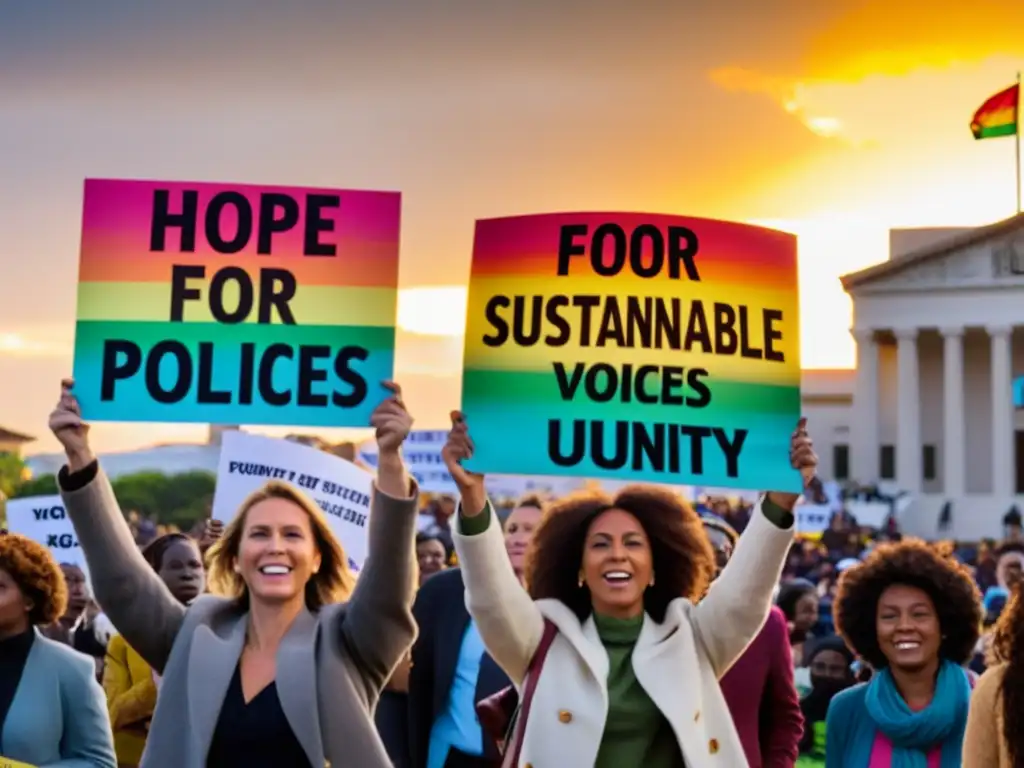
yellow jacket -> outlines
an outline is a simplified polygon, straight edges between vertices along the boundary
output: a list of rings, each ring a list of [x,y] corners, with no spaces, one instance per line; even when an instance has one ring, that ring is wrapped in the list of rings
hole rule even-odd
[[[138,653],[127,644],[119,633],[112,637],[108,645],[103,681],[114,740],[115,752],[120,765],[138,765],[144,749],[149,722],[154,710],[157,698],[157,689],[151,669]]]

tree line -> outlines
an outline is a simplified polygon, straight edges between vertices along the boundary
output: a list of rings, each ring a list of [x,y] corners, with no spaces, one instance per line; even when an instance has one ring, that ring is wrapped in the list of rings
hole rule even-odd
[[[155,471],[144,471],[120,476],[112,481],[113,489],[125,515],[134,512],[159,524],[174,526],[187,531],[199,520],[209,516],[217,477],[213,473],[200,470],[195,470],[170,475]],[[5,499],[58,494],[58,489],[55,475],[47,474],[32,477],[22,459],[13,453],[0,454],[0,517],[6,527]]]

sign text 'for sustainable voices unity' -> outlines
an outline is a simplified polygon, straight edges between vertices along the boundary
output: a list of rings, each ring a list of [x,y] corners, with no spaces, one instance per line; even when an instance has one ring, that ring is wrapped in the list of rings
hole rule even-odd
[[[799,489],[799,478],[789,465],[789,439],[800,413],[800,380],[796,237],[766,228],[703,219],[627,213],[550,214],[477,221],[469,292],[462,403],[477,450],[467,466],[477,471],[605,477],[743,488]]]

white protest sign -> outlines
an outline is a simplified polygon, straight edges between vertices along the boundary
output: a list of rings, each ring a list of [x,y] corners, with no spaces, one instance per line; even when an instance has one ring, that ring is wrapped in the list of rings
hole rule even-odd
[[[403,445],[402,451],[403,459],[410,474],[416,479],[421,491],[429,493],[446,494],[456,494],[456,486],[442,459],[441,452],[447,440],[448,432],[441,430],[415,430],[410,432]],[[376,468],[378,464],[378,450],[375,440],[369,440],[358,447],[358,458],[369,467]]]
[[[457,488],[443,461],[442,450],[447,440],[448,432],[443,430],[413,430],[408,436],[403,446],[402,455],[410,474],[416,479],[421,491],[428,493],[457,495]],[[583,482],[581,478],[490,474],[485,480],[488,492],[495,500],[513,499],[532,493],[543,495],[561,495],[580,488]],[[358,459],[369,467],[376,468],[378,461],[378,450],[375,441],[371,440],[358,447]]]
[[[7,528],[10,533],[19,534],[48,547],[58,564],[68,564],[77,566],[82,569],[88,580],[88,571],[84,553],[79,544],[71,520],[67,515],[61,497],[58,495],[17,498],[8,500],[6,504]]]
[[[324,511],[326,519],[342,545],[354,570],[360,569],[367,555],[367,534],[373,478],[369,472],[341,458],[295,442],[242,432],[228,432],[223,435],[212,513],[213,518],[228,523],[233,518],[244,499],[271,479],[287,482],[306,494]]]
[[[795,509],[796,517],[796,529],[799,534],[818,534],[827,529],[834,513],[842,509],[843,502],[840,485],[833,481],[823,483],[822,489],[827,500],[824,504],[810,504],[805,502],[805,496],[801,498]]]

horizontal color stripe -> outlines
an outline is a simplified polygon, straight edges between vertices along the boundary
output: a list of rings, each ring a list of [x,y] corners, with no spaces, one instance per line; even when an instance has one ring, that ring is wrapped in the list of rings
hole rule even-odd
[[[387,288],[304,285],[297,285],[296,295],[287,303],[299,326],[372,326],[391,327],[395,325],[397,290]],[[83,321],[100,320],[169,322],[171,307],[171,282],[81,282],[78,291],[78,320]],[[216,323],[209,309],[209,281],[193,279],[186,284],[202,293],[199,299],[185,302],[183,320],[188,323]],[[232,311],[238,307],[239,293],[237,283],[231,282],[225,292],[224,301],[227,310]],[[259,316],[259,289],[257,284],[254,291],[254,307],[245,325],[255,324]],[[273,322],[281,322],[276,310],[272,316]]]
[[[602,276],[595,273],[587,259],[577,258],[570,262],[568,275],[558,276],[557,254],[532,255],[525,254],[513,261],[482,261],[474,265],[471,271],[471,278],[499,278],[508,275],[556,281],[566,279],[579,280],[623,281],[647,285],[654,284],[665,284],[676,286],[691,282],[683,272],[679,279],[672,279],[666,271],[656,278],[639,278],[627,267],[614,276]],[[738,255],[734,258],[719,259],[713,254],[700,254],[695,261],[700,281],[694,284],[701,285],[718,282],[724,282],[762,285],[790,289],[796,285],[798,272],[795,257],[791,264],[771,264],[763,262],[757,253],[748,253],[745,259]]]
[[[1010,136],[1017,134],[1017,125],[1015,122],[1009,124],[986,126],[972,125],[972,133],[976,139],[983,139]]]
[[[981,121],[985,115],[1007,108],[1017,108],[1019,100],[1019,84],[1014,84],[988,98],[978,109],[975,113],[974,121]]]
[[[466,345],[464,366],[468,369],[516,373],[534,373],[554,377],[554,363],[559,362],[571,371],[578,362],[591,366],[603,363],[619,368],[630,363],[635,370],[640,366],[667,366],[705,369],[712,378],[726,377],[731,380],[786,386],[797,386],[800,379],[799,344],[791,341],[780,349],[786,357],[784,363],[746,358],[736,355],[721,355],[692,352],[636,349],[592,348],[571,350],[543,347],[507,352],[503,349],[498,352],[483,349],[481,345]]]
[[[155,190],[169,190],[169,208],[171,212],[180,211],[184,191],[192,190],[198,191],[198,213],[202,222],[208,204],[214,196],[224,192],[238,192],[247,199],[257,220],[261,193],[287,194],[299,202],[299,225],[289,233],[274,236],[284,242],[291,238],[297,243],[301,241],[301,229],[306,216],[306,199],[309,194],[340,196],[340,205],[336,208],[324,208],[321,216],[335,222],[335,231],[323,233],[324,242],[329,236],[355,237],[362,239],[392,239],[397,235],[401,204],[401,193],[355,190],[195,182],[86,179],[84,188],[83,223],[101,230],[114,231],[134,230],[149,233]],[[225,208],[223,226],[228,230],[230,208]]]
[[[613,336],[606,346],[595,346],[600,340],[596,333],[590,337],[591,346],[581,346],[579,325],[575,326],[568,343],[563,346],[553,346],[540,342],[530,346],[519,346],[511,335],[501,347],[491,347],[484,343],[484,335],[493,333],[489,326],[472,322],[464,343],[464,366],[469,369],[550,373],[554,362],[561,362],[570,367],[575,363],[623,365],[668,365],[707,369],[713,376],[737,380],[798,386],[800,378],[800,339],[798,319],[795,310],[784,314],[779,327],[783,334],[781,339],[772,342],[771,349],[782,354],[784,362],[716,352],[730,349],[727,343],[719,344],[714,331],[709,325],[712,352],[707,352],[697,340],[686,350],[685,325],[681,325],[680,349],[672,349],[671,340],[653,335],[645,340],[638,330],[632,339],[634,347],[615,347]],[[746,344],[748,350],[767,348],[760,316],[753,312],[749,317]],[[642,342],[647,340],[662,347],[644,348]],[[722,342],[728,342],[730,338],[723,336]]]
[[[741,275],[736,274],[733,282],[720,281],[695,283],[686,281],[643,281],[639,279],[605,279],[593,276],[574,278],[540,278],[515,274],[503,276],[475,277],[471,282],[467,299],[473,311],[482,311],[492,296],[576,296],[589,295],[618,297],[621,306],[629,296],[641,297],[648,296],[665,300],[676,298],[687,303],[700,299],[707,308],[718,302],[757,308],[785,309],[798,307],[798,298],[795,287],[766,284],[759,282],[741,282]]]
[[[367,427],[371,412],[386,394],[379,382],[393,377],[394,328],[321,326],[249,325],[232,328],[212,323],[83,322],[76,324],[74,375],[76,380],[76,392],[87,419],[101,421],[254,424],[335,427]],[[342,408],[332,405],[299,405],[294,395],[289,405],[270,405],[256,396],[250,405],[237,404],[241,383],[242,344],[254,343],[256,364],[270,344],[281,344],[296,348],[318,346],[330,348],[327,355],[309,355],[304,364],[324,377],[308,385],[312,394],[329,398],[333,391],[345,396],[353,392],[352,385],[338,379],[333,368],[336,353],[344,346],[357,346],[368,350],[368,359],[351,361],[350,368],[366,381],[367,395],[360,404]],[[145,356],[160,341],[178,341],[190,351],[193,368],[191,390],[180,403],[168,404],[155,403],[144,388],[145,360],[139,373],[116,384],[114,401],[100,401],[104,344],[113,338],[138,344]],[[232,393],[233,404],[205,404],[198,402],[199,343],[211,341],[214,345],[211,386]],[[300,379],[300,352],[277,360],[271,369],[274,389],[296,393]],[[161,385],[170,389],[179,372],[173,356],[166,356],[159,367]]]
[[[97,282],[122,280],[135,282],[168,280],[171,265],[177,263],[285,267],[291,269],[301,282],[330,285],[397,286],[401,197],[396,193],[195,183],[87,180],[85,185],[80,280]],[[237,254],[219,254],[212,250],[205,238],[206,207],[215,195],[228,191],[240,193],[253,208],[253,231],[246,246]],[[198,192],[195,252],[181,253],[181,229],[168,227],[164,251],[150,251],[154,194],[157,189],[169,190],[169,209],[173,214],[182,210],[185,189]],[[289,195],[299,204],[299,219],[293,229],[272,235],[270,256],[256,254],[260,196],[263,192]],[[303,256],[307,194],[334,194],[341,198],[339,208],[323,210],[320,217],[333,228],[316,235],[319,243],[336,245],[336,256]],[[218,220],[221,237],[232,238],[238,230],[238,213],[233,206],[226,207]]]
[[[563,399],[554,375],[549,373],[496,371],[465,369],[463,380],[463,405],[470,401],[496,408],[504,403],[514,406],[545,409],[553,407],[571,409],[586,418],[622,418],[627,411],[642,411],[649,420],[679,419],[681,412],[685,412],[689,421],[700,424],[704,414],[730,414],[735,418],[746,418],[757,414],[794,416],[794,425],[800,409],[800,384],[788,386],[729,380],[721,377],[705,379],[711,391],[711,403],[707,408],[695,409],[679,405],[654,405],[626,403],[616,400],[606,403],[592,403],[584,397],[582,387],[573,402],[567,402]],[[648,391],[657,392],[656,387],[648,386]]]
[[[651,224],[665,232],[669,226],[687,227],[697,234],[699,242],[697,265],[717,263],[757,264],[766,267],[796,269],[796,239],[793,235],[765,228],[731,222],[683,217],[624,213],[582,213],[578,214],[549,214],[477,221],[473,262],[474,273],[525,272],[524,256],[530,265],[528,273],[552,274],[552,270],[544,264],[538,271],[534,260],[541,258],[557,259],[561,229],[568,224],[588,224],[590,235],[599,225],[610,222],[619,224],[628,234],[640,224]],[[579,265],[587,267],[589,256],[576,256],[571,263],[571,274],[578,274]],[[576,241],[587,246],[589,255],[590,236],[582,236]],[[609,237],[605,262],[611,262],[611,241]]]
[[[984,127],[991,128],[1015,123],[1017,118],[1017,110],[1016,106],[1011,106],[1007,107],[1001,107],[992,111],[981,114],[976,117],[975,122]]]
[[[386,242],[354,241],[349,250],[339,249],[339,257],[306,257],[283,253],[267,256],[237,254],[232,256],[191,253],[153,253],[148,250],[148,241],[132,241],[129,233],[100,234],[87,232],[83,236],[79,280],[93,282],[127,281],[134,282],[157,282],[170,280],[172,266],[176,264],[207,265],[211,273],[221,266],[240,266],[256,276],[261,268],[281,268],[290,270],[299,282],[307,284],[395,287],[398,279],[398,241]]]
[[[511,400],[495,393],[530,392],[533,385],[525,376],[479,377],[473,372],[466,372],[462,404],[475,445],[475,455],[466,467],[475,471],[499,473],[548,474],[700,485],[749,489],[800,490],[799,476],[790,468],[788,457],[789,436],[799,416],[799,389],[772,393],[772,388],[749,386],[744,393],[735,383],[732,390],[720,383],[713,406],[699,411],[683,407],[653,406],[627,408],[615,405]],[[550,460],[548,452],[548,421],[560,419],[564,426],[561,451],[569,452],[571,425],[574,419],[602,423],[607,431],[615,428],[616,419],[640,423],[716,427],[724,430],[731,437],[735,429],[748,429],[738,465],[739,477],[730,477],[726,472],[726,463],[713,438],[706,438],[702,447],[703,462],[699,475],[692,472],[689,437],[681,438],[678,472],[653,467],[643,456],[638,456],[639,468],[604,469],[589,459],[570,467],[559,467]],[[777,410],[758,410],[752,403],[780,405]],[[606,436],[606,454],[613,454],[613,441]]]

